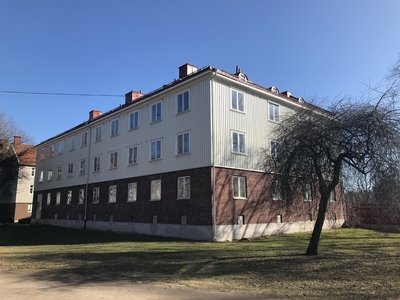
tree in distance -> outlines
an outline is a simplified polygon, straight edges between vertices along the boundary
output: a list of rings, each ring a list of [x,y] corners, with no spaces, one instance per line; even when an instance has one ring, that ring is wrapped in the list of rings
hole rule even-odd
[[[345,97],[332,104],[325,110],[308,103],[301,105],[292,113],[285,116],[275,129],[275,140],[278,144],[278,151],[273,151],[274,155],[271,155],[271,149],[264,149],[265,165],[266,170],[272,173],[281,180],[287,193],[294,193],[305,182],[310,183],[318,188],[318,213],[314,228],[305,255],[317,255],[320,237],[324,222],[330,195],[342,180],[344,169],[364,175],[372,182],[385,178],[385,174],[398,173],[400,162],[400,100],[398,95],[400,80],[400,59],[386,79],[384,88],[369,88],[369,92],[366,97],[359,99]]]

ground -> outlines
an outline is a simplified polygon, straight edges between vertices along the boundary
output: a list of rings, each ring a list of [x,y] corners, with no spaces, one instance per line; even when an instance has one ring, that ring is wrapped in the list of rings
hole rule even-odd
[[[241,294],[226,292],[217,292],[207,291],[178,286],[136,283],[118,282],[120,281],[110,282],[87,281],[83,279],[78,285],[75,277],[72,281],[66,276],[61,275],[57,278],[45,277],[37,278],[37,274],[33,273],[5,271],[0,273],[1,299],[23,300],[27,299],[36,300],[56,299],[61,300],[68,299],[115,300],[113,299],[124,300],[132,299],[149,300],[201,300],[205,299],[226,300],[238,300],[242,299],[255,300],[273,299],[262,296],[250,296]]]

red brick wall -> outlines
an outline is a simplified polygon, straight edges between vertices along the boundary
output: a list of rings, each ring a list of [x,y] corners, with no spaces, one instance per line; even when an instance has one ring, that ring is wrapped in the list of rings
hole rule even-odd
[[[287,222],[308,221],[311,213],[312,220],[316,220],[318,204],[317,200],[313,198],[313,201],[304,201],[301,191],[299,191],[298,197],[293,199],[284,198],[282,201],[272,200],[271,183],[273,178],[272,175],[258,172],[253,172],[230,169],[216,168],[216,195],[217,225],[222,225],[237,224],[239,215],[243,215],[245,223],[273,223],[277,222],[277,215],[282,215],[282,222]],[[232,176],[245,176],[247,184],[247,200],[233,199]],[[336,202],[330,202],[328,205],[327,219],[332,219],[332,213],[335,213],[337,219],[344,219],[342,197],[337,197]],[[337,195],[342,195],[339,188]]]
[[[152,223],[153,214],[158,216],[158,223],[169,224],[180,224],[182,215],[187,216],[187,225],[211,225],[212,220],[211,213],[211,190],[210,186],[211,178],[210,168],[202,168],[189,170],[124,179],[93,184],[89,184],[88,189],[88,193],[87,220],[91,222],[96,214],[96,221],[109,221],[112,214],[114,222],[128,222],[131,220],[136,223]],[[35,192],[35,200],[38,193],[43,194],[41,219],[54,219],[56,213],[58,219],[66,219],[66,215],[69,214],[69,220],[77,220],[80,214],[83,220],[84,214],[84,204],[78,204],[79,189],[85,189],[85,185],[77,186],[46,191]],[[191,198],[184,200],[177,200],[177,178],[181,176],[191,176]],[[150,201],[150,180],[161,179],[161,201]],[[137,202],[127,202],[128,184],[133,182],[137,182]],[[109,186],[117,184],[117,199],[116,203],[108,203]],[[93,205],[92,201],[93,187],[100,187],[100,196],[99,203]],[[72,190],[72,204],[66,205],[67,194],[67,190]],[[55,205],[57,192],[61,192],[61,201],[60,205]],[[47,197],[47,192],[51,192],[52,196],[50,205],[46,205]]]

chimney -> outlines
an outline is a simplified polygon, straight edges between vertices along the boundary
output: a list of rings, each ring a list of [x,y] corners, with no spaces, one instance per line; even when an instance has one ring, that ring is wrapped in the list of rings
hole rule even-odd
[[[137,99],[143,96],[142,90],[138,91],[140,92],[133,91],[129,92],[130,93],[125,94],[125,104],[129,104],[134,102]]]
[[[179,79],[184,78],[184,77],[193,73],[197,71],[197,67],[194,66],[190,64],[187,63],[179,67]]]
[[[102,112],[101,111],[93,110],[89,112],[89,121],[90,121],[102,115]]]
[[[14,136],[14,146],[17,146],[21,144],[21,139],[23,139],[19,136]]]

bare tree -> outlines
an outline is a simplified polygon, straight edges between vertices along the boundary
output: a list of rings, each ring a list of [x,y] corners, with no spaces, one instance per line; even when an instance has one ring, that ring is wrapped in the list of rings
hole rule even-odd
[[[13,142],[15,136],[23,137],[22,143],[31,143],[31,138],[21,129],[15,124],[13,120],[7,117],[4,112],[0,112],[0,197],[6,197],[10,196],[11,190],[17,179],[21,179],[25,176],[23,172],[19,172],[19,163],[16,154],[15,149],[15,145],[11,145]],[[19,148],[20,152],[17,154],[24,155],[24,151],[29,151],[30,148],[26,147],[27,148]]]
[[[323,110],[311,104],[305,103],[297,108],[292,114],[286,116],[276,129],[275,134],[275,139],[279,144],[279,151],[272,155],[266,155],[266,167],[268,171],[276,173],[287,182],[292,191],[298,189],[298,185],[306,180],[318,187],[319,203],[317,219],[312,233],[306,255],[317,255],[320,237],[324,222],[330,195],[342,179],[342,169],[346,167],[357,173],[368,174],[369,180],[373,181],[400,165],[400,109],[397,92],[400,73],[393,73],[388,85],[382,93],[377,89],[371,89],[368,99],[360,99],[356,101],[349,98],[344,98],[330,106],[328,110]],[[393,70],[398,71],[400,67],[396,66]]]

